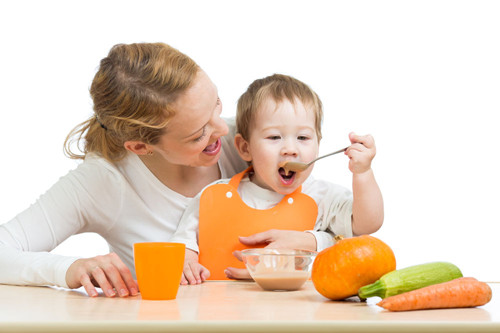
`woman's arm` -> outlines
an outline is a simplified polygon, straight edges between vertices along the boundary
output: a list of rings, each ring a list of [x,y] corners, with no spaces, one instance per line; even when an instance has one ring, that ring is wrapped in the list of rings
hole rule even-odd
[[[137,293],[137,287],[129,270],[116,255],[110,254],[93,258],[81,259],[48,253],[71,235],[86,231],[97,232],[113,223],[120,206],[120,182],[106,170],[84,162],[75,170],[63,177],[32,205],[9,222],[0,226],[0,283],[27,285],[55,285],[68,288],[76,288],[84,286],[89,295],[98,295],[94,285],[102,286],[106,296],[115,296],[113,288],[120,292],[125,287],[129,294]]]
[[[64,287],[68,287],[65,280],[66,270],[78,258],[61,256],[48,253],[66,238],[63,234],[63,229],[51,224],[42,202],[46,199],[42,196],[37,202],[8,222],[0,226],[0,268],[0,283],[24,285],[54,285]],[[72,229],[77,226],[66,225],[65,230]],[[46,195],[51,196],[50,190]]]

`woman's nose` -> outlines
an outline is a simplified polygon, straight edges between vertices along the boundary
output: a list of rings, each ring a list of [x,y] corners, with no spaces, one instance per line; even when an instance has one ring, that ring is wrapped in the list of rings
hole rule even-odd
[[[227,135],[229,131],[228,127],[225,121],[221,118],[219,114],[214,114],[214,115],[212,119],[212,125],[214,130],[213,135],[218,137]]]

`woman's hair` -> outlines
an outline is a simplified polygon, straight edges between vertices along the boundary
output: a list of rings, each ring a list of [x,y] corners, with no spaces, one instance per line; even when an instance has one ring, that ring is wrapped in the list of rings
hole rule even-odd
[[[93,102],[94,115],[84,122],[76,126],[68,135],[64,144],[64,149],[67,156],[74,159],[83,159],[87,153],[96,153],[111,161],[117,161],[126,156],[125,142],[130,140],[139,141],[149,144],[156,144],[175,112],[170,106],[180,94],[190,87],[200,69],[198,65],[190,58],[177,50],[163,43],[138,43],[136,44],[119,44],[112,47],[107,57],[101,60],[100,65],[91,85],[90,92]],[[71,149],[75,141],[78,149],[84,155],[74,153]]]
[[[267,98],[271,98],[277,103],[286,99],[294,105],[298,99],[305,107],[310,107],[315,114],[315,128],[319,142],[322,139],[321,128],[323,117],[322,103],[317,94],[306,84],[290,76],[279,74],[275,74],[264,78],[256,80],[250,85],[245,93],[238,99],[236,121],[237,131],[245,140],[249,140],[250,127],[257,111],[260,106]]]

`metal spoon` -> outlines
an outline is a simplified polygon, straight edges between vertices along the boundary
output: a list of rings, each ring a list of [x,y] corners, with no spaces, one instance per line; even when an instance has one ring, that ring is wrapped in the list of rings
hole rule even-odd
[[[289,161],[283,163],[279,165],[284,168],[286,174],[288,175],[289,171],[300,172],[305,170],[315,162],[320,159],[346,151],[348,147],[341,149],[325,155],[319,157],[315,159],[308,163]]]

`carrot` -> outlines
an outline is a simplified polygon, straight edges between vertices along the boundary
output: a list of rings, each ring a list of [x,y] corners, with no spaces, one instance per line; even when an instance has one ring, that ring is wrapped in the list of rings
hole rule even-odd
[[[462,277],[450,281],[432,285],[386,298],[376,304],[390,311],[406,311],[424,309],[449,308],[474,307],[483,305],[491,301],[492,293],[490,286],[471,277]]]

